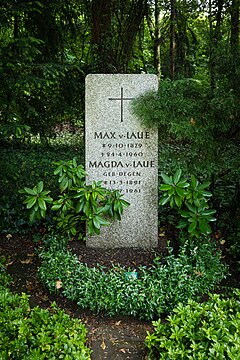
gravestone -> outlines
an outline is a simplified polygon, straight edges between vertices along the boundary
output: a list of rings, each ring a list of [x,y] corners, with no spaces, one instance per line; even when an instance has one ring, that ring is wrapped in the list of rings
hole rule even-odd
[[[115,221],[108,227],[102,227],[100,235],[87,236],[87,247],[102,247],[106,248],[127,247],[153,248],[157,246],[158,235],[158,132],[143,127],[131,110],[131,100],[151,90],[157,90],[158,83],[157,76],[149,74],[91,74],[86,77],[86,125],[85,130],[86,152],[86,170],[88,174],[87,181],[102,180],[102,185],[108,188],[120,190],[126,200],[130,202],[130,206],[125,210],[121,221]]]

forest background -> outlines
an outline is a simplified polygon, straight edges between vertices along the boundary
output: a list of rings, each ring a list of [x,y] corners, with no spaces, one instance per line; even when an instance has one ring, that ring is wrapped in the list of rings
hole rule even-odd
[[[240,124],[239,120],[240,106],[239,6],[240,0],[179,1],[115,0],[43,0],[37,1],[15,0],[1,0],[0,16],[0,129],[1,159],[0,194],[2,199],[0,208],[1,218],[1,229],[6,232],[23,229],[28,220],[16,217],[22,205],[16,190],[24,186],[33,186],[37,179],[48,178],[50,161],[67,158],[66,147],[60,151],[61,142],[58,137],[58,149],[51,149],[52,158],[45,161],[44,168],[39,167],[39,159],[53,143],[59,129],[75,129],[70,138],[83,141],[70,148],[83,164],[84,158],[83,140],[84,110],[84,90],[85,76],[90,73],[156,73],[160,80],[159,92],[139,101],[134,109],[148,126],[157,126],[161,134],[159,148],[160,170],[165,172],[174,171],[180,166],[186,175],[193,174],[202,179],[211,181],[212,205],[216,210],[217,221],[214,230],[227,240],[228,251],[235,257],[240,251],[240,173],[239,166]],[[170,220],[172,215],[163,210],[160,214],[160,221]]]

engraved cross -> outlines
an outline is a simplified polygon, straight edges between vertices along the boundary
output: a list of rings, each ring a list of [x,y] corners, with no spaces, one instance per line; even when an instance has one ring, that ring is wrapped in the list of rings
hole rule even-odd
[[[123,101],[128,100],[132,100],[135,98],[127,98],[123,96],[123,89],[121,86],[121,97],[119,98],[109,98],[109,100],[120,100],[121,102],[121,122],[123,122]]]

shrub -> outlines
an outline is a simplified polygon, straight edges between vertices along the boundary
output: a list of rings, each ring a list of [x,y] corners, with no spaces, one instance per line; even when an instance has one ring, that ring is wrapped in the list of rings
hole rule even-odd
[[[240,291],[236,291],[234,297],[226,299],[217,294],[211,295],[208,301],[200,304],[190,299],[187,304],[179,304],[173,311],[173,315],[168,316],[168,322],[164,323],[160,320],[153,322],[154,328],[154,332],[150,334],[149,331],[146,340],[146,345],[148,349],[149,359],[153,360],[160,359],[166,359],[170,360],[177,359],[229,359],[234,360],[239,359],[240,337],[240,320],[239,316],[240,306]]]
[[[190,181],[182,176],[182,170],[180,169],[175,172],[174,176],[168,176],[163,173],[161,174],[164,184],[160,184],[160,190],[164,192],[159,204],[162,205],[169,203],[171,208],[176,208],[182,218],[176,228],[187,229],[190,236],[200,237],[202,235],[207,235],[211,233],[211,228],[209,223],[216,220],[212,215],[217,211],[209,208],[208,199],[213,195],[205,189],[211,184],[208,182],[201,184],[192,174]]]
[[[25,194],[24,204],[29,212],[30,221],[32,222],[36,219],[40,220],[41,218],[45,219],[47,215],[56,224],[56,228],[72,236],[80,235],[81,225],[86,221],[88,231],[90,235],[99,234],[101,226],[105,226],[110,225],[109,219],[116,219],[121,220],[121,216],[124,208],[128,207],[129,203],[122,198],[123,195],[117,190],[110,190],[101,186],[101,181],[95,182],[94,180],[91,184],[87,185],[85,181],[86,173],[82,165],[78,165],[75,159],[68,161],[60,161],[56,163],[56,168],[53,175],[58,176],[59,190],[58,197],[55,201],[49,196],[50,190],[44,190],[44,185],[42,181],[32,188],[25,187],[18,192]],[[51,210],[57,214],[53,216],[48,208],[48,204],[52,204]]]
[[[90,350],[85,346],[87,332],[85,326],[77,319],[71,319],[63,310],[57,309],[55,304],[53,303],[50,310],[44,310],[37,307],[30,309],[28,297],[24,292],[21,296],[12,293],[5,287],[8,280],[1,265],[0,272],[0,359],[5,360],[10,359],[15,360],[19,359],[24,360],[59,359],[72,360],[76,359],[86,360],[90,359]]]
[[[18,191],[25,186],[31,188],[43,178],[46,187],[51,189],[54,195],[58,190],[58,185],[52,175],[53,171],[53,164],[59,157],[63,160],[70,158],[76,157],[78,163],[84,164],[83,143],[66,146],[45,147],[41,145],[35,146],[30,146],[26,149],[22,148],[14,149],[1,149],[0,164],[1,169],[0,174],[0,196],[1,200],[0,207],[0,232],[11,233],[18,233],[29,232],[33,226],[29,222],[26,212],[22,203],[22,196]]]
[[[52,246],[48,245],[48,251],[41,252],[42,262],[39,272],[40,279],[47,286],[51,292],[59,292],[68,299],[76,301],[81,308],[88,308],[96,313],[103,312],[111,316],[118,314],[135,316],[144,319],[154,319],[164,313],[169,313],[180,301],[186,303],[188,298],[199,299],[203,294],[213,290],[217,283],[225,276],[226,268],[221,262],[221,255],[212,243],[206,240],[197,245],[192,242],[188,245],[182,246],[177,258],[171,252],[163,263],[160,258],[156,258],[152,267],[142,267],[138,268],[139,275],[138,279],[126,277],[126,273],[132,270],[119,266],[115,266],[108,270],[101,266],[90,268],[86,265],[78,261],[77,256],[63,248],[63,243],[59,241],[59,249],[55,238]]]

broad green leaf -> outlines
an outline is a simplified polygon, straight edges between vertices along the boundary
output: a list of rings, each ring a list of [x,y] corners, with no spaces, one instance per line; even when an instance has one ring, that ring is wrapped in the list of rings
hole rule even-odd
[[[177,195],[174,196],[176,197],[174,197],[176,205],[180,208],[182,204],[182,202],[181,198]]]
[[[46,211],[46,205],[45,201],[41,198],[39,196],[38,201],[39,206],[42,210]]]
[[[166,174],[162,173],[161,172],[161,176],[163,180],[166,184],[173,185],[173,183],[172,178],[167,176]]]
[[[62,165],[59,166],[55,169],[54,174],[55,175],[59,174],[62,175]]]
[[[45,190],[41,192],[41,196],[44,196],[49,194],[50,192],[50,190]]]
[[[120,200],[123,207],[129,207],[130,205],[131,204],[127,201],[122,199]]]
[[[37,191],[33,191],[35,190],[30,188],[24,187],[25,192],[31,195],[37,195]]]
[[[189,184],[186,179],[182,179],[184,180],[179,181],[177,185],[177,186],[181,188],[185,188],[189,186]]]
[[[183,221],[185,220],[180,220],[179,224],[175,227],[177,228],[181,228],[179,229],[186,227],[188,225],[187,222]]]
[[[170,198],[170,207],[172,207],[173,209],[174,205],[174,198],[172,195]]]
[[[173,179],[173,181],[176,185],[178,183],[180,179],[182,174],[182,170],[180,169],[178,169],[175,173]]]
[[[79,201],[76,206],[75,209],[76,213],[78,213],[82,211],[84,204],[84,202],[83,201]]]
[[[211,197],[212,195],[213,194],[207,191],[203,191],[202,194],[204,197]]]
[[[188,228],[188,232],[191,233],[196,229],[197,223],[196,221],[193,221]]]
[[[196,211],[196,207],[195,207],[191,205],[187,202],[186,201],[186,205],[191,212],[195,213]]]
[[[32,208],[35,204],[37,199],[36,197],[32,197],[32,198],[28,200],[27,205],[27,209],[28,209]]]
[[[181,189],[177,187],[176,188],[176,193],[183,199],[185,195],[185,190]]]
[[[100,224],[98,220],[98,217],[94,217],[93,219],[93,223],[96,228],[99,229],[100,229]]]
[[[37,185],[37,190],[38,194],[42,192],[43,188],[43,181],[40,181]]]
[[[199,190],[202,190],[209,187],[210,186],[210,182],[205,182],[207,183],[200,184],[198,187]]]
[[[171,197],[169,196],[165,196],[161,198],[159,202],[159,205],[163,206],[164,205],[169,201]]]
[[[172,186],[167,184],[163,184],[161,185],[160,185],[159,189],[163,191],[167,191],[171,189],[172,187]]]
[[[199,183],[195,176],[192,175],[191,178],[191,186],[194,188],[192,189],[196,189],[197,188]]]
[[[46,215],[46,211],[44,209],[40,208],[40,213],[42,218],[45,218]]]
[[[217,210],[211,209],[213,210],[204,210],[202,213],[202,215],[211,215],[217,212],[215,211]]]
[[[42,199],[48,203],[52,203],[53,199],[51,197],[41,196]]]
[[[51,210],[56,211],[60,209],[61,208],[61,204],[56,204],[52,206],[51,209]]]
[[[189,218],[190,217],[190,213],[186,211],[180,211],[181,216],[185,218]]]
[[[70,230],[72,235],[75,236],[77,232],[77,231],[75,227],[71,227],[71,229]]]

